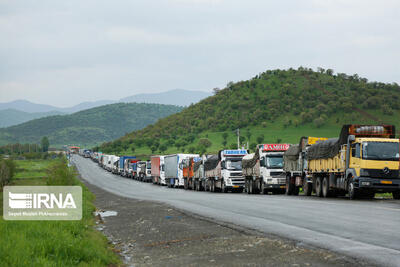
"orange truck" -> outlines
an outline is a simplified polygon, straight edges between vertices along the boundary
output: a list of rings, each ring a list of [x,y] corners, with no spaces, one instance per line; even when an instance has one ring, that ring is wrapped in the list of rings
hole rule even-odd
[[[184,182],[184,189],[186,190],[190,189],[194,190],[195,189],[194,184],[194,168],[195,162],[199,161],[202,159],[199,157],[189,157],[191,158],[184,159],[182,163],[183,176]]]

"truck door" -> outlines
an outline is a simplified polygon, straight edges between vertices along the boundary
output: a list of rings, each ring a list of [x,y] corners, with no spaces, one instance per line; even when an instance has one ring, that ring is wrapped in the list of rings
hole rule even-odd
[[[358,176],[360,172],[361,156],[361,148],[360,143],[355,143],[351,145],[351,153],[350,166],[348,167],[355,169],[355,170]]]

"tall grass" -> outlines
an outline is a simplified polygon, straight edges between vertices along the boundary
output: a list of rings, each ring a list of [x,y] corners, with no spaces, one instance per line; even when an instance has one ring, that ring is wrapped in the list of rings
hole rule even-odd
[[[36,184],[47,185],[78,185],[82,186],[83,192],[83,218],[79,221],[6,221],[0,218],[0,266],[100,266],[119,265],[120,261],[118,257],[108,246],[106,238],[99,232],[93,228],[94,224],[93,212],[95,208],[93,204],[94,196],[86,187],[77,180],[75,172],[72,168],[68,168],[64,160],[57,160],[51,164],[47,171],[48,176],[47,180],[37,178]],[[28,184],[22,179],[17,179],[14,185],[24,185]],[[3,199],[0,192],[0,202],[1,208]],[[33,183],[29,178],[29,184]]]

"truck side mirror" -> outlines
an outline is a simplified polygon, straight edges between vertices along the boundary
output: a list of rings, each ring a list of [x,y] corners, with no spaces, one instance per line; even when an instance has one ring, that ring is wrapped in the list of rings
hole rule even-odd
[[[221,164],[221,168],[224,169],[227,167],[224,165],[226,165],[224,160],[223,162],[222,160]]]
[[[265,163],[264,165],[265,162],[265,158],[263,156],[260,160],[260,165],[261,167],[265,167]]]
[[[351,142],[355,141],[355,136],[353,135],[349,135],[348,137],[348,141]]]

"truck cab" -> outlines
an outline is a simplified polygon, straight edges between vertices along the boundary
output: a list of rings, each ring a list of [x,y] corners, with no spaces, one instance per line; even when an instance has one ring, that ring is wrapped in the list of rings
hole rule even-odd
[[[234,190],[243,191],[245,183],[245,181],[242,170],[242,160],[244,156],[248,154],[247,150],[243,149],[237,150],[225,150],[218,152],[221,160],[220,164],[221,168],[221,177],[216,177],[217,179],[215,183],[215,187],[220,189],[222,192],[226,192],[230,190]]]
[[[341,154],[341,160],[348,159],[345,163],[347,181],[342,181],[341,189],[347,185],[353,186],[356,194],[370,197],[377,192],[392,192],[394,199],[400,199],[400,174],[399,170],[400,160],[399,156],[400,152],[400,148],[399,139],[394,138],[394,130],[389,126],[365,126],[363,127],[355,128],[348,137],[348,143],[342,147]],[[346,188],[350,195],[351,188]],[[346,151],[349,146],[349,152]]]
[[[262,181],[263,185],[261,186],[260,191],[264,192],[265,191],[271,191],[281,193],[285,193],[286,181],[285,174],[283,168],[284,163],[283,158],[284,151],[285,151],[289,148],[289,144],[264,144],[258,146],[258,150],[260,157],[260,176],[262,177]]]

